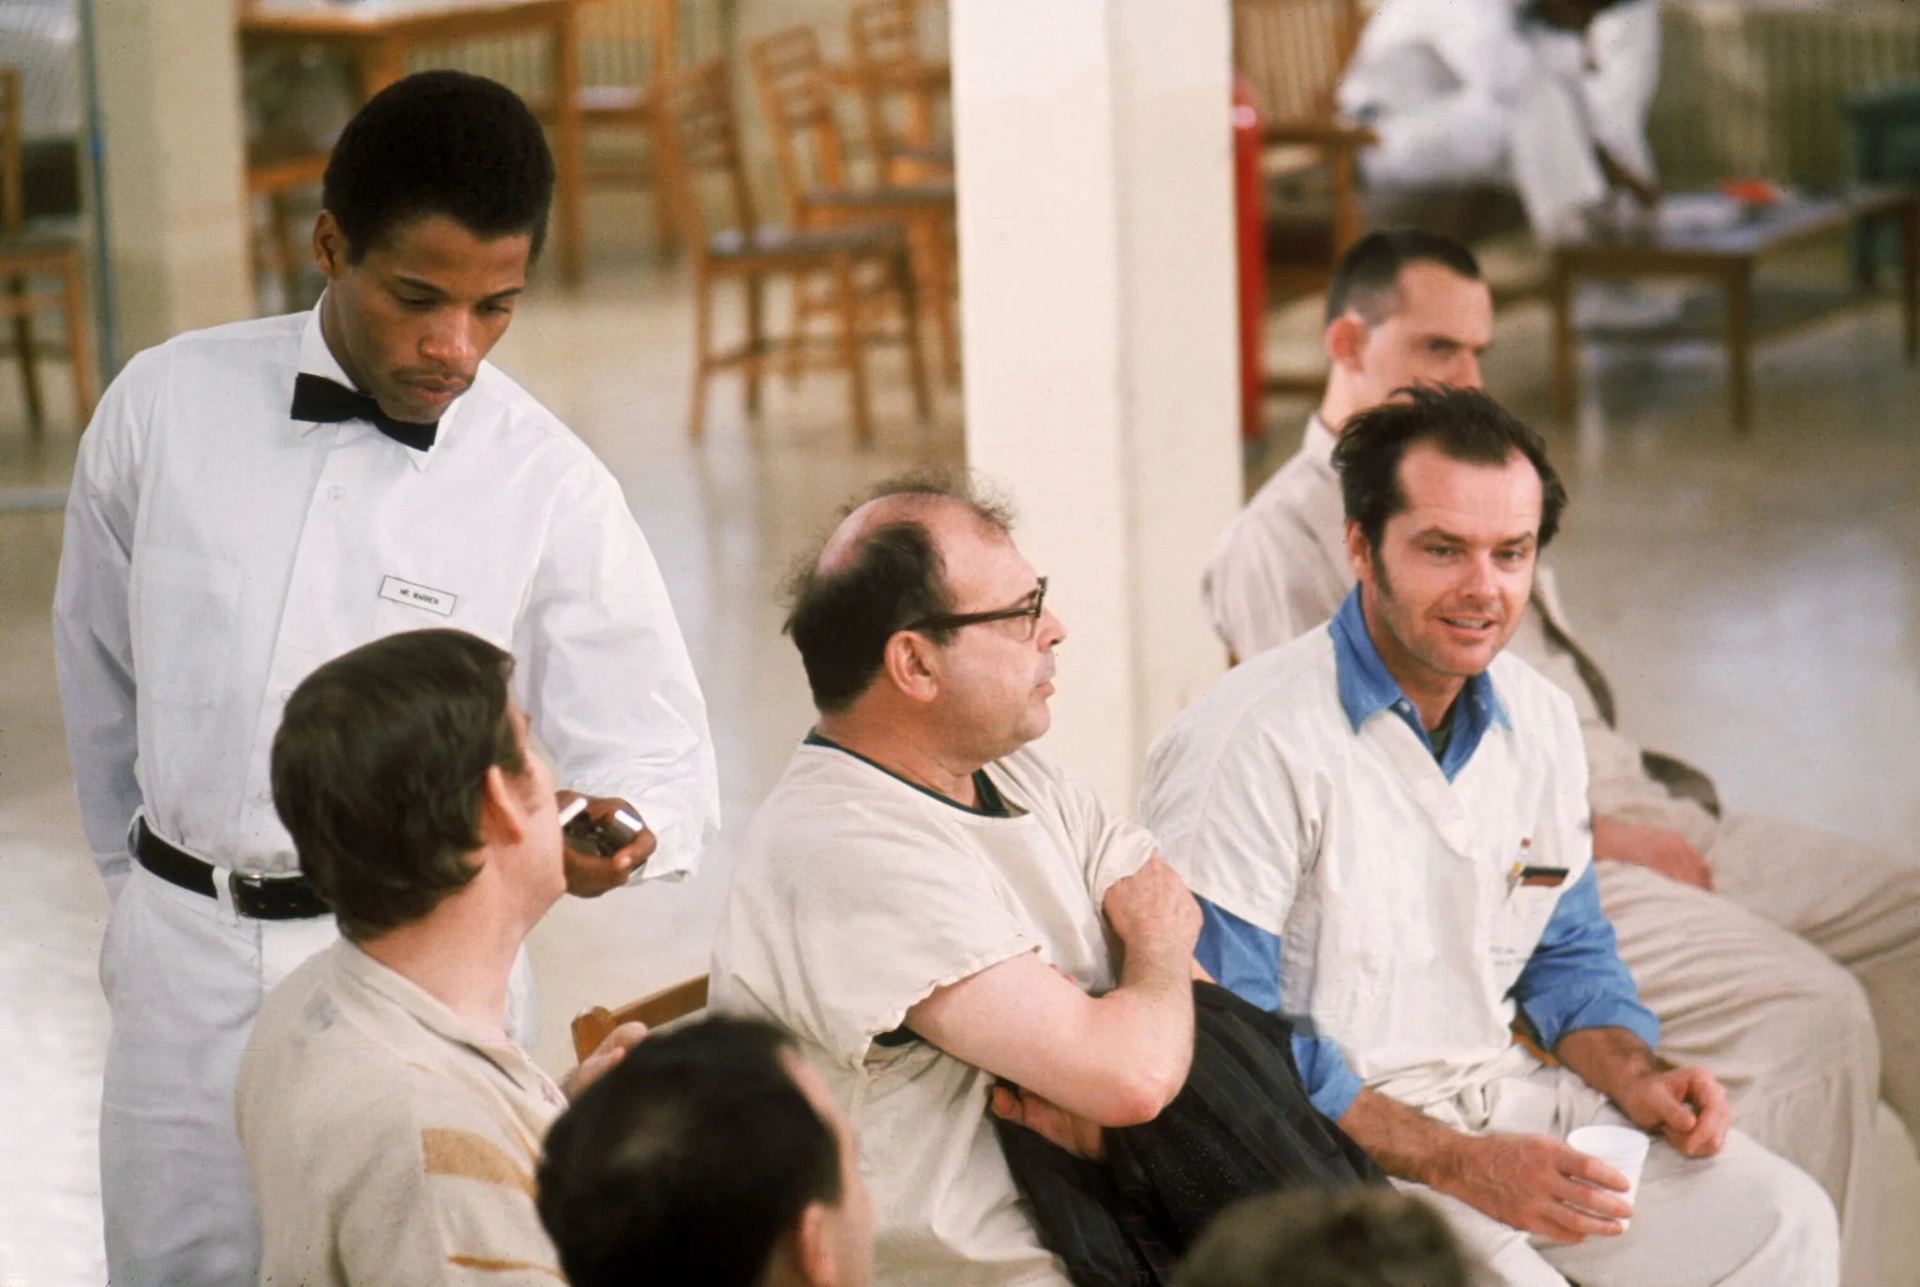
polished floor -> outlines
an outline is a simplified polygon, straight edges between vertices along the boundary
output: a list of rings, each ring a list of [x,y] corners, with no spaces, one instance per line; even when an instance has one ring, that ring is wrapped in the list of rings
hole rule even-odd
[[[1898,359],[1898,312],[1883,303],[1761,350],[1753,435],[1731,435],[1717,350],[1611,348],[1588,355],[1589,395],[1575,424],[1555,424],[1547,409],[1544,312],[1535,304],[1502,315],[1487,373],[1493,391],[1549,431],[1575,499],[1553,558],[1584,641],[1613,674],[1625,724],[1644,741],[1712,768],[1733,807],[1776,813],[1920,854],[1920,375]],[[618,474],[663,568],[708,697],[729,818],[744,820],[810,722],[801,669],[779,630],[778,583],[852,490],[918,459],[960,460],[959,395],[947,391],[931,426],[915,425],[896,356],[881,358],[877,446],[856,452],[843,428],[844,386],[823,374],[792,390],[775,382],[761,423],[746,422],[736,382],[717,385],[706,440],[690,443],[685,428],[691,309],[686,276],[655,264],[622,197],[595,204],[596,265],[586,288],[570,293],[544,286],[530,297],[495,359],[578,430]],[[12,369],[0,371],[0,1287],[68,1287],[102,1280],[93,1125],[107,1023],[93,968],[107,907],[77,827],[53,682],[47,613],[59,550],[59,513],[18,508],[65,489],[75,431],[61,403],[42,443],[26,434]],[[547,1018],[538,1054],[552,1068],[566,1065],[565,1017],[586,1004],[623,1000],[701,969],[727,873],[712,864],[685,885],[562,903],[534,938]],[[1292,449],[1304,406],[1276,407],[1270,447],[1251,462],[1256,477]],[[1309,323],[1282,330],[1276,348],[1311,349]],[[1836,247],[1795,270],[1837,272]],[[1920,1265],[1920,1248],[1907,1247],[1889,1264]],[[1061,682],[1073,683],[1072,649],[1062,653]]]

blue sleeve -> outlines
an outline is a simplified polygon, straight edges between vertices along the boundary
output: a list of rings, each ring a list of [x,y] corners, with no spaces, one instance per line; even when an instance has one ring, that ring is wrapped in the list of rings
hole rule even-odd
[[[1280,938],[1200,898],[1198,902],[1203,914],[1203,927],[1195,951],[1196,959],[1220,985],[1263,1010],[1280,1011]],[[1336,1042],[1296,1031],[1292,1038],[1293,1054],[1313,1105],[1326,1117],[1335,1121],[1346,1112],[1361,1088],[1361,1080],[1349,1069]]]
[[[1562,895],[1536,948],[1510,992],[1534,1026],[1545,1049],[1551,1051],[1561,1037],[1575,1030],[1606,1026],[1627,1028],[1652,1047],[1658,1045],[1659,1020],[1639,1001],[1635,980],[1618,953],[1614,930],[1600,907],[1594,864],[1590,864],[1573,886]]]

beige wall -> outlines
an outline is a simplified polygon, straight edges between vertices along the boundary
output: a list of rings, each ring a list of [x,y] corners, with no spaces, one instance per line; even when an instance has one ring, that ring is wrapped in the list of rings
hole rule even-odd
[[[95,0],[99,87],[105,134],[107,203],[121,360],[180,331],[244,318],[252,314],[243,178],[242,123],[232,0]]]
[[[1225,659],[1198,606],[1199,574],[1214,540],[1239,503],[1234,273],[1231,202],[1228,11],[1224,0],[970,0],[954,6],[952,28],[969,464],[1007,490],[1022,512],[1022,549],[1052,580],[1050,594],[1068,628],[1048,748],[1099,788],[1110,804],[1131,809],[1147,744],[1168,719],[1219,673]]]

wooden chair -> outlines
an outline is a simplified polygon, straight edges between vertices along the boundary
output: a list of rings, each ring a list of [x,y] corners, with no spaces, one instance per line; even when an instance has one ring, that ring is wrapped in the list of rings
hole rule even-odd
[[[585,1061],[613,1030],[622,1024],[637,1021],[655,1029],[698,1012],[708,1006],[710,977],[704,974],[679,983],[613,1010],[602,1007],[593,1007],[578,1014],[571,1023],[571,1035],[577,1061]]]
[[[936,141],[936,95],[948,90],[951,78],[947,66],[926,61],[921,50],[919,0],[863,0],[852,7],[849,20],[850,77],[861,100],[869,145],[883,181],[898,183],[954,178],[954,154],[951,146]],[[893,101],[902,103],[904,120],[896,129]]]
[[[759,225],[745,176],[727,66],[712,59],[668,78],[659,125],[670,184],[695,270],[696,364],[690,430],[696,439],[703,432],[707,381],[716,370],[739,367],[746,375],[748,413],[759,413],[761,377],[778,366],[824,365],[843,368],[850,374],[853,430],[861,444],[871,440],[869,396],[863,349],[870,340],[898,339],[906,346],[917,410],[924,421],[930,410],[918,332],[914,279],[904,234],[897,224],[878,223],[814,229]],[[798,293],[809,279],[822,275],[829,279],[827,304],[838,326],[830,339],[797,332],[782,342],[770,341],[764,331],[763,286],[769,278],[787,276]],[[712,338],[712,302],[717,283],[728,279],[741,280],[746,293],[747,337],[737,348],[716,351]],[[730,226],[710,232],[702,191],[709,181],[719,182]],[[901,319],[901,333],[892,336],[867,323],[884,305]]]
[[[577,21],[583,57],[583,83],[578,97],[584,130],[622,130],[636,133],[649,148],[646,156],[609,162],[589,162],[584,173],[588,183],[639,184],[652,187],[662,247],[670,246],[676,233],[674,204],[660,175],[658,132],[663,88],[673,69],[678,37],[678,0],[592,0],[579,6]]]
[[[256,233],[253,243],[253,263],[255,274],[273,273],[281,279],[286,309],[297,309],[302,303],[300,288],[301,269],[310,255],[294,217],[293,193],[322,181],[330,156],[314,150],[302,141],[266,139],[249,143],[244,186],[249,196],[265,199],[268,217],[265,236]]]
[[[88,330],[83,287],[83,253],[77,236],[32,228],[26,222],[22,168],[20,74],[17,68],[0,66],[0,278],[7,286],[0,298],[0,315],[11,319],[12,342],[20,362],[30,427],[36,437],[43,426],[44,406],[36,363],[38,355],[32,320],[41,312],[60,312],[70,352],[75,417],[81,426],[90,418],[93,402]],[[58,288],[35,289],[34,280],[59,279]]]
[[[1358,40],[1363,21],[1358,0],[1233,0],[1234,65],[1252,88],[1261,115],[1267,186],[1266,241],[1270,294],[1284,300],[1325,290],[1336,260],[1365,230],[1356,169],[1358,150],[1376,141],[1372,131],[1341,119],[1334,96]],[[1266,392],[1318,392],[1324,375],[1268,374],[1262,382]]]
[[[831,75],[822,56],[817,33],[809,27],[791,27],[764,36],[748,45],[748,60],[764,114],[769,125],[790,221],[797,227],[816,229],[887,221],[904,225],[910,242],[915,277],[938,340],[942,371],[949,383],[958,379],[959,359],[952,303],[955,276],[953,246],[956,188],[950,179],[859,186],[850,181]],[[813,295],[796,298],[796,330],[819,305]]]

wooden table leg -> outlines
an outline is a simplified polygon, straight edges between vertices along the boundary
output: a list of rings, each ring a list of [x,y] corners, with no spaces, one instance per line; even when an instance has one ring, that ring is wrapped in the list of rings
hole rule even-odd
[[[62,269],[65,318],[71,355],[71,371],[77,430],[84,431],[90,421],[94,403],[90,333],[85,306],[81,255],[76,251],[69,255]]]
[[[1742,259],[1729,264],[1723,275],[1727,318],[1727,336],[1732,420],[1736,434],[1743,435],[1751,430],[1752,273],[1753,265],[1751,259]]]
[[[937,345],[939,365],[943,380],[949,385],[957,384],[960,376],[960,361],[953,306],[953,287],[948,271],[946,228],[948,215],[945,211],[929,210],[909,218],[908,232],[917,290],[923,315],[931,320]]]
[[[1920,358],[1920,199],[1910,197],[1902,206],[1900,218],[1902,263],[1902,300],[1904,327],[1905,354],[1910,365]]]
[[[579,55],[574,5],[565,3],[556,10],[552,32],[555,140],[556,198],[563,281],[577,285],[584,270],[584,182]]]
[[[1557,415],[1564,420],[1573,416],[1577,393],[1577,375],[1571,314],[1572,273],[1563,256],[1556,252],[1553,257],[1549,286],[1552,317],[1552,366],[1554,403]]]

